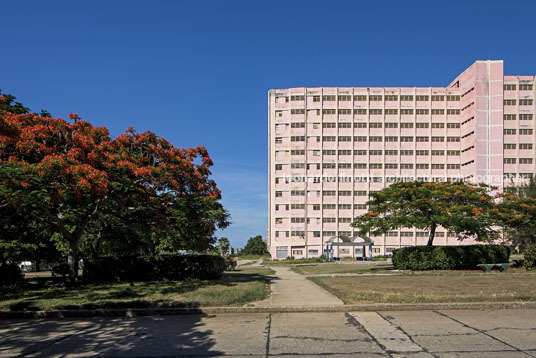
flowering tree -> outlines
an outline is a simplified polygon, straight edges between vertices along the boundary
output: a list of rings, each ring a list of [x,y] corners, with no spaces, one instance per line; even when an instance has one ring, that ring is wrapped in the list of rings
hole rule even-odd
[[[432,183],[421,181],[395,183],[375,193],[371,193],[372,199],[367,202],[369,212],[356,218],[352,225],[359,230],[359,234],[365,235],[369,232],[374,235],[378,235],[400,228],[412,228],[425,229],[429,231],[429,239],[427,245],[432,246],[436,229],[440,225],[449,231],[456,233],[459,239],[474,237],[480,241],[490,241],[498,237],[498,232],[492,228],[496,223],[496,215],[498,211],[493,199],[489,194],[489,187],[482,185],[478,186],[460,182],[444,182]]]
[[[211,242],[214,231],[228,225],[228,215],[219,202],[220,192],[214,181],[210,179],[210,168],[213,164],[205,148],[180,149],[173,146],[166,140],[150,132],[138,133],[131,128],[114,140],[105,127],[95,127],[73,114],[69,116],[71,121],[34,114],[16,114],[0,109],[0,195],[3,205],[8,205],[31,219],[53,226],[68,245],[68,259],[71,281],[75,281],[77,277],[80,246],[89,228],[101,227],[114,218],[137,217],[139,222],[176,239],[178,235],[190,235],[203,242],[196,243],[198,247],[207,247]],[[196,214],[201,218],[209,218],[198,231],[185,229],[181,232],[184,222]],[[0,97],[0,101],[6,102],[6,97]],[[187,208],[188,212],[180,211]]]

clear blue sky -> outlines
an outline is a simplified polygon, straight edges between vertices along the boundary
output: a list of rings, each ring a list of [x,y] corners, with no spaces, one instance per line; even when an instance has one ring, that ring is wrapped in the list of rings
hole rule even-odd
[[[41,1],[6,1],[0,6],[2,43],[0,54],[0,89],[12,94],[35,111],[45,108],[55,116],[66,117],[70,111],[97,125],[106,125],[115,136],[131,125],[140,131],[151,130],[180,147],[205,145],[215,162],[214,176],[223,193],[223,202],[233,216],[233,226],[219,234],[230,238],[233,246],[242,246],[250,236],[267,234],[267,94],[268,89],[307,86],[444,86],[477,59],[505,59],[505,74],[536,74],[536,55],[534,19],[536,2],[528,1],[230,1]]]

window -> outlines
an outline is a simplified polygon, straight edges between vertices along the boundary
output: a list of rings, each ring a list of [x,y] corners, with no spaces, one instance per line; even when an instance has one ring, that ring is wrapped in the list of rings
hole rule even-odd
[[[291,209],[305,209],[305,204],[291,204]]]
[[[385,166],[386,169],[398,169],[398,164],[396,163],[386,163]]]
[[[504,101],[504,105],[516,105],[516,100],[514,99],[505,99]]]
[[[338,101],[350,101],[352,100],[352,96],[350,95],[339,95],[338,99],[340,100]]]
[[[444,101],[445,99],[446,98],[442,95],[432,95],[431,98],[432,101]]]
[[[385,155],[391,156],[395,156],[398,155],[398,150],[386,150],[385,153]]]
[[[432,109],[431,113],[433,114],[431,115],[443,115],[444,113],[444,109]]]
[[[369,169],[382,169],[382,163],[370,163],[369,165]]]
[[[444,142],[445,140],[446,139],[442,136],[432,136],[431,139],[432,142]]]
[[[308,251],[308,255],[311,256],[317,256],[319,253],[320,252],[316,249],[309,249]],[[314,231],[313,233],[313,237],[320,237],[320,232],[318,231]]]
[[[291,163],[291,169],[304,169],[305,167],[305,163]]]
[[[319,95],[315,95],[314,97],[313,95],[313,102],[320,102],[320,97]]]
[[[401,114],[404,115],[412,115],[413,113],[413,109],[401,109]]]
[[[369,101],[382,101],[382,95],[370,95],[369,97]]]
[[[367,150],[354,150],[354,155],[360,156],[365,155],[367,155]]]
[[[352,153],[352,151],[350,150],[339,150],[338,153],[339,156],[344,156],[353,154]]]
[[[429,96],[425,95],[417,95],[416,97],[416,101],[429,101]]]
[[[416,123],[416,128],[429,128],[429,123]]]
[[[323,109],[322,112],[324,115],[334,115],[336,114],[336,110],[334,109]]]
[[[521,143],[523,144],[519,144],[519,149],[524,150],[529,150],[533,149],[533,144],[529,143]]]
[[[383,140],[384,139],[380,136],[371,136],[369,139],[370,142],[382,142]]]
[[[291,192],[291,196],[305,196],[305,191],[303,190],[292,190]]]
[[[528,105],[531,106],[533,104],[533,100],[531,99],[521,99],[519,100],[519,104],[520,106],[524,105]]]
[[[382,128],[383,124],[381,123],[370,123],[369,126],[371,128]]]
[[[336,223],[336,218],[328,218],[324,217],[323,219],[322,217],[322,222],[325,223]]]
[[[429,142],[429,137],[419,136],[416,137],[416,142]]]
[[[447,95],[447,101],[458,101],[460,100],[460,96],[458,95]]]
[[[413,150],[401,150],[400,152],[401,156],[413,156],[414,152]]]
[[[400,128],[412,128],[414,127],[413,123],[400,123]]]
[[[516,149],[517,145],[515,144],[509,143],[505,143],[503,146],[504,149]]]
[[[305,141],[305,136],[291,136],[291,142],[298,142]]]
[[[385,123],[385,128],[398,128],[398,123]]]
[[[506,91],[511,91],[516,90],[516,84],[504,84],[503,89]]]
[[[532,164],[533,162],[533,158],[520,158],[519,160],[519,164]]]
[[[313,204],[313,210],[315,211],[319,211],[320,209],[320,204]]]
[[[520,120],[532,120],[533,118],[533,114],[520,114],[519,117]]]
[[[354,97],[354,101],[365,101],[367,100],[367,96],[365,95],[355,95]]]
[[[350,210],[352,209],[352,205],[350,204],[339,204],[338,207],[340,210]]]
[[[416,114],[419,115],[427,115],[429,114],[429,110],[427,109],[416,109]]]
[[[445,126],[445,124],[443,123],[432,123],[431,126],[431,128],[444,128]]]
[[[458,164],[447,164],[447,169],[460,169],[460,165]]]
[[[339,123],[338,126],[338,128],[352,128],[352,123]]]
[[[401,136],[400,138],[400,142],[413,142],[413,139],[415,139],[411,136]]]
[[[398,100],[398,96],[396,95],[385,95],[385,100],[388,101],[396,101]]]
[[[275,193],[275,197],[282,197],[282,191],[276,191]]]
[[[398,109],[385,109],[385,114],[388,115],[394,115],[398,114]]]
[[[460,151],[458,150],[448,150],[447,152],[447,156],[458,156],[460,155]]]
[[[350,163],[339,163],[338,165],[339,169],[350,169],[352,168],[352,164]]]
[[[398,137],[396,136],[386,136],[385,138],[385,142],[398,142]]]
[[[334,169],[336,168],[336,164],[334,163],[322,163],[322,168],[325,169]]]
[[[354,128],[367,128],[367,123],[354,123]]]
[[[356,109],[355,108],[354,113],[360,115],[365,115],[367,114],[367,110],[365,109]]]
[[[351,191],[347,191],[341,190],[338,192],[338,196],[352,196],[352,192]]]
[[[335,196],[335,191],[331,190],[324,190],[323,192],[322,190],[322,195],[325,196]]]
[[[413,169],[413,164],[411,163],[402,163],[401,165],[400,163],[400,168],[403,169]]]
[[[281,170],[282,170],[282,164],[275,164],[275,169],[276,171]]]
[[[504,135],[515,135],[516,133],[516,129],[504,129]]]
[[[416,153],[417,156],[427,156],[429,155],[429,151],[427,150],[417,150]]]
[[[334,136],[323,136],[322,139],[323,142],[334,142],[336,141],[336,137]]]
[[[444,169],[445,165],[443,164],[432,164],[432,169]]]
[[[367,164],[365,163],[354,163],[354,169],[365,169],[367,168]]]
[[[460,123],[447,123],[447,128],[460,128]]]
[[[354,191],[354,196],[367,196],[367,192],[365,191]]]
[[[533,85],[531,84],[520,84],[519,87],[520,92],[522,90],[531,90],[529,91],[533,90]]]
[[[370,109],[369,112],[371,115],[381,115],[383,113],[382,110],[383,109]]]
[[[291,109],[291,114],[305,114],[305,109]]]
[[[334,101],[336,100],[336,96],[334,95],[324,95],[323,97],[323,101]]]
[[[322,127],[325,128],[336,128],[336,126],[337,124],[333,122],[334,123],[328,122],[326,122],[322,124]]]
[[[459,115],[460,113],[460,109],[447,109],[447,115]]]
[[[400,98],[401,101],[413,101],[413,95],[401,95]]]
[[[429,167],[429,165],[427,164],[419,163],[417,164],[416,165],[416,169],[428,169]]]
[[[350,109],[339,109],[338,111],[339,115],[348,115],[352,114],[352,110]]]
[[[291,155],[305,155],[305,150],[291,150]]]
[[[381,150],[370,150],[369,153],[369,155],[373,156],[376,155],[382,155],[383,153],[383,151]]]
[[[354,209],[358,210],[362,210],[367,209],[367,208],[366,204],[354,204]]]
[[[520,129],[519,132],[520,135],[532,135],[533,133],[533,129]]]
[[[350,142],[352,141],[352,137],[350,136],[339,136],[338,138],[338,142]]]
[[[431,153],[432,156],[444,156],[445,153],[444,150],[432,150]]]
[[[275,143],[278,144],[282,144],[282,137],[275,137]]]
[[[505,163],[503,164],[515,164],[516,162],[516,158],[504,158],[503,162]]]
[[[291,96],[291,101],[302,101],[304,100],[304,96],[302,95],[293,95],[295,96]]]
[[[291,219],[291,223],[305,223],[305,218],[301,217],[292,217]]]
[[[460,138],[458,137],[454,137],[450,136],[448,137],[447,138],[447,142],[460,142]]]

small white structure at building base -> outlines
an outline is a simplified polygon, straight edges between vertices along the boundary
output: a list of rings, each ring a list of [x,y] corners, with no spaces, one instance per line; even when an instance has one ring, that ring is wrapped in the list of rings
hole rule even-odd
[[[366,247],[369,246],[369,254],[368,259],[372,261],[372,248],[374,243],[369,237],[365,236],[357,236],[351,237],[344,235],[340,235],[329,238],[326,242],[325,251],[326,257],[326,261],[334,261],[334,246],[351,246],[355,257],[355,247],[360,247],[362,254],[362,259],[366,261]],[[361,241],[355,241],[359,239]]]

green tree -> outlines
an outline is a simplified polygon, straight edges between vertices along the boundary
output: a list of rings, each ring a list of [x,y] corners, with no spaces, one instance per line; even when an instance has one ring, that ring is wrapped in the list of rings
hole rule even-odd
[[[449,231],[457,234],[459,240],[472,237],[479,241],[491,241],[498,237],[498,232],[492,228],[497,223],[496,218],[497,209],[493,199],[489,193],[490,188],[485,185],[476,185],[460,182],[444,182],[432,183],[420,181],[394,183],[378,192],[371,193],[372,199],[367,202],[369,212],[356,218],[352,226],[358,229],[360,235],[378,235],[401,228],[413,228],[429,230],[429,237],[427,245],[432,246],[437,227],[441,226]]]
[[[218,251],[218,253],[222,256],[228,256],[230,255],[230,251],[231,245],[229,240],[225,237],[221,237],[218,241],[218,247],[217,245]]]
[[[262,239],[262,235],[258,235],[250,238],[247,243],[243,250],[240,253],[240,255],[264,255],[268,253],[266,244]]]
[[[500,196],[501,200],[499,205],[500,209],[500,219],[505,229],[505,238],[523,250],[528,246],[536,244],[536,179],[532,176],[529,182],[522,185],[508,187],[504,189],[504,194]]]

